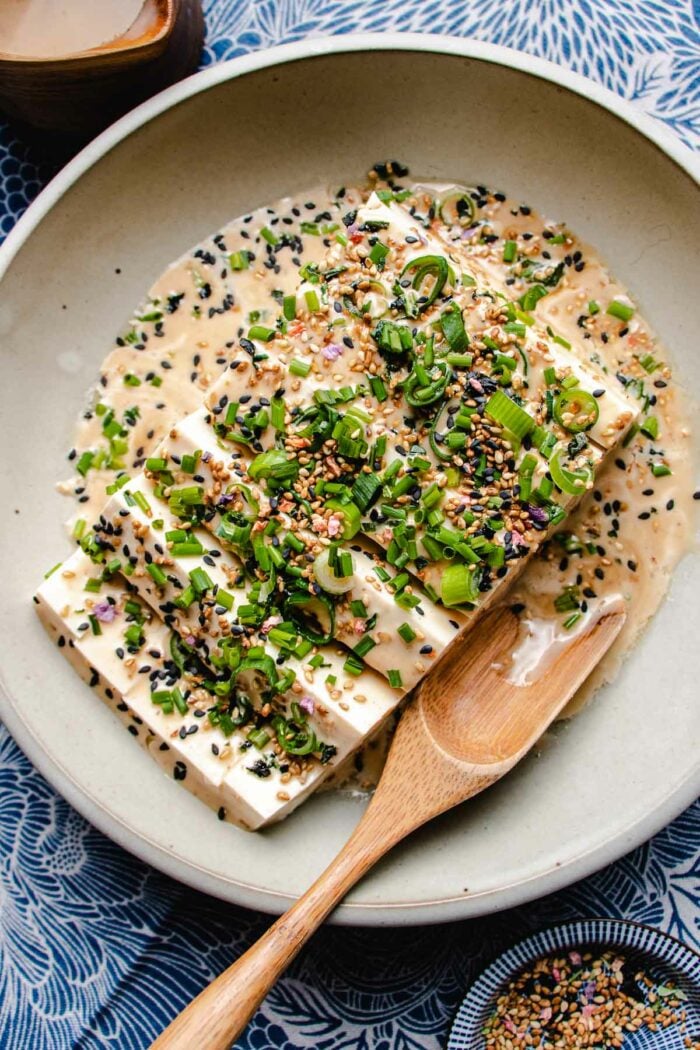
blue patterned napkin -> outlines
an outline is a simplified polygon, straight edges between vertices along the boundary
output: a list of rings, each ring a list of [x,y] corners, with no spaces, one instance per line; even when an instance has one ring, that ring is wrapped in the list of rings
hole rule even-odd
[[[143,1050],[180,1008],[265,929],[270,919],[192,892],[140,863],[92,828],[45,783],[0,725],[0,1050]],[[493,917],[420,930],[323,929],[268,998],[237,1045],[242,1050],[435,1050],[444,1044],[449,1022],[469,982],[500,950],[534,929],[567,919],[592,916],[626,917],[658,926],[700,949],[700,802],[650,842],[616,864],[564,892]],[[455,34],[506,45],[556,61],[607,86],[671,128],[689,146],[700,149],[700,0],[233,0],[208,0],[204,65],[303,37],[360,31],[400,30]],[[0,234],[6,235],[55,169],[7,127],[0,127]]]

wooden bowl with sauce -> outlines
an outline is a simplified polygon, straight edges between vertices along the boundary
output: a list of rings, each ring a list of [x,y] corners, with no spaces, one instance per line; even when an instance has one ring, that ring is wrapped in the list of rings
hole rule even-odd
[[[82,139],[92,136],[142,100],[196,70],[204,36],[204,23],[200,0],[68,0],[56,4],[56,0],[4,0],[0,7],[0,107],[8,116],[41,131]]]

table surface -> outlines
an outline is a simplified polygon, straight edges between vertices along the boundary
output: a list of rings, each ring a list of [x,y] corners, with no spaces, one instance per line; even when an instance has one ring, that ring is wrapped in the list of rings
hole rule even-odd
[[[198,894],[140,863],[90,826],[42,779],[0,725],[0,1049],[7,1050],[115,1049],[142,1050],[199,989],[262,933],[270,919]],[[264,1050],[411,1050],[443,1046],[450,1022],[468,984],[500,950],[531,931],[566,919],[605,916],[630,918],[659,927],[700,949],[700,806],[699,802],[648,843],[604,871],[562,892],[496,916],[443,926],[404,930],[329,928],[322,930],[265,1002],[237,1047]],[[312,35],[391,30],[449,33],[506,45],[558,62],[600,82],[668,126],[691,148],[700,149],[700,0],[285,0],[208,0],[204,65]],[[0,234],[6,233],[56,169],[9,128],[0,125]]]

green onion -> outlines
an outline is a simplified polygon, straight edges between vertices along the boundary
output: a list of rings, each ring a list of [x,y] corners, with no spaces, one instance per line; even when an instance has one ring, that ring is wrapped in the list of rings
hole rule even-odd
[[[397,628],[397,632],[403,641],[409,644],[416,638],[416,633],[409,623],[403,623]]]
[[[497,390],[490,398],[485,407],[486,412],[498,423],[516,435],[520,440],[533,430],[535,423],[531,416],[513,401],[501,390]]]
[[[244,548],[247,547],[250,537],[252,527],[250,523],[240,524],[224,518],[219,523],[215,531],[215,535],[226,543],[236,547]]]
[[[274,338],[275,332],[274,330],[261,325],[253,325],[249,330],[248,335],[248,339],[261,341],[266,343],[270,341]]]
[[[414,290],[418,290],[428,276],[432,276],[434,280],[432,288],[426,296],[421,297],[422,301],[417,304],[416,309],[418,313],[425,311],[439,296],[449,277],[449,267],[447,259],[443,256],[433,255],[426,255],[415,258],[407,263],[400,276],[402,280],[410,272],[415,271],[412,286]],[[404,302],[409,306],[404,295]]]
[[[136,504],[142,512],[148,516],[152,515],[152,509],[148,500],[143,492],[136,490],[131,494]]]
[[[247,735],[247,738],[257,750],[261,750],[268,744],[271,739],[270,734],[261,728],[250,729]]]
[[[600,306],[596,300],[590,300],[588,304],[588,309],[589,315],[593,316],[600,312]]]
[[[364,634],[358,643],[352,648],[355,655],[362,659],[375,647],[377,643],[374,640],[369,634]]]
[[[671,475],[673,470],[665,464],[661,463],[653,463],[651,466],[651,470],[654,477],[662,477]]]
[[[300,468],[298,462],[288,459],[286,453],[280,449],[271,449],[256,456],[248,466],[248,473],[251,480],[269,479],[279,482],[295,481]]]
[[[164,586],[167,581],[167,576],[160,566],[154,563],[150,563],[146,565],[146,570],[158,587]]]
[[[329,598],[324,594],[315,595],[304,591],[293,591],[284,602],[283,610],[286,618],[291,621],[301,636],[316,645],[324,645],[332,641],[335,634],[335,609]],[[328,626],[324,629],[318,614],[319,609],[323,611],[328,621]]]
[[[131,387],[137,387],[141,385],[141,379],[132,373],[128,373],[124,375],[123,380],[124,385]]]
[[[440,583],[440,597],[444,605],[448,607],[469,603],[475,603],[478,597],[478,579],[476,571],[469,568],[466,564],[460,563],[447,566],[443,572]]]
[[[386,672],[389,683],[392,688],[402,688],[403,685],[401,673],[398,669],[390,669]]]
[[[232,271],[240,271],[248,269],[250,265],[249,255],[247,251],[238,251],[233,253],[229,254],[229,265]]]
[[[357,476],[352,488],[352,498],[354,503],[361,513],[366,511],[377,499],[382,487],[382,482],[377,474],[360,472]]]
[[[192,475],[195,473],[201,454],[201,450],[197,450],[193,455],[187,454],[183,455],[180,464],[182,472]]]
[[[260,234],[266,242],[275,247],[279,242],[277,237],[273,231],[268,227],[264,227],[260,230]]]
[[[145,639],[143,633],[142,628],[140,624],[134,623],[127,628],[124,633],[124,639],[128,646],[134,648],[139,648],[143,643]]]
[[[318,312],[320,309],[320,303],[318,295],[315,290],[312,289],[305,292],[304,296],[308,310],[312,313]]]
[[[270,408],[270,420],[274,429],[279,432],[284,432],[285,428],[285,408],[284,401],[280,398],[272,398]]]
[[[413,370],[404,382],[403,387],[405,399],[412,407],[425,407],[435,402],[443,396],[451,375],[450,369],[446,362],[442,361],[435,362],[428,373],[420,361],[416,359]]]
[[[504,243],[503,250],[503,261],[506,263],[511,263],[515,260],[517,252],[517,246],[516,241],[508,240]]]
[[[567,630],[571,629],[581,618],[582,614],[579,612],[574,612],[568,617],[564,620],[562,627]]]
[[[599,417],[599,408],[596,398],[589,392],[575,388],[573,389],[564,389],[555,399],[553,405],[553,416],[557,423],[572,433],[577,433],[589,430],[594,426]]]
[[[82,476],[86,476],[92,464],[95,457],[95,453],[91,451],[85,451],[80,456],[76,465],[76,469]]]
[[[413,348],[413,336],[411,330],[407,326],[384,320],[378,323],[372,335],[380,350],[386,353],[397,354],[402,354]]]
[[[361,526],[361,516],[360,509],[352,502],[343,502],[337,499],[333,499],[326,502],[324,510],[329,510],[335,515],[339,515],[343,520],[342,535],[343,539],[351,539],[359,530]]]
[[[444,357],[448,364],[454,368],[469,368],[473,361],[473,355],[466,353],[454,353],[450,352]]]
[[[386,258],[389,253],[389,248],[379,240],[373,246],[369,254],[369,259],[379,270],[383,270]]]
[[[188,576],[191,582],[191,585],[196,597],[200,598],[207,593],[207,591],[213,589],[214,585],[206,571],[199,566],[189,572]]]
[[[537,460],[535,456],[528,452],[524,457],[519,467],[519,498],[523,500],[528,500],[532,490],[532,482],[534,471],[537,465]]]
[[[298,377],[307,377],[311,369],[311,363],[296,359],[292,359],[289,365],[289,373]]]
[[[556,343],[562,346],[566,349],[571,350],[571,343],[563,337],[557,334],[552,330],[551,326],[548,325],[546,329],[548,336]]]
[[[194,556],[204,554],[204,549],[198,541],[194,540],[193,541],[173,543],[170,549],[172,554],[177,557],[182,556]]]
[[[530,287],[518,301],[523,310],[530,312],[534,310],[539,300],[548,294],[547,288],[541,284],[535,284]]]
[[[178,687],[175,687],[171,692],[171,698],[174,705],[182,716],[186,715],[189,709],[187,703]]]
[[[569,470],[562,465],[561,458],[564,450],[560,448],[549,460],[549,469],[553,482],[563,493],[574,496],[583,494],[592,477],[592,472],[588,470]]]
[[[561,594],[554,599],[554,606],[557,612],[567,612],[579,609],[579,592],[577,587],[573,586],[569,586],[564,589]]]
[[[659,424],[658,419],[654,416],[648,416],[639,427],[639,430],[648,437],[653,440],[657,439],[659,432]]]
[[[440,321],[443,334],[449,345],[451,351],[457,352],[461,352],[466,350],[469,344],[469,340],[465,328],[461,310],[457,303],[452,302],[448,308],[441,314]]]
[[[653,356],[652,354],[648,353],[639,358],[639,364],[648,374],[652,374],[659,366],[659,364]]]
[[[388,397],[386,386],[382,378],[377,376],[368,376],[368,380],[371,392],[378,402],[382,402],[386,401]]]
[[[608,315],[627,323],[634,315],[635,308],[618,300],[613,299],[608,305],[606,312]]]
[[[556,385],[557,379],[555,366],[549,366],[544,369],[544,373],[543,373],[546,386],[552,386]]]
[[[293,321],[296,317],[296,295],[288,295],[283,297],[283,316],[288,321]]]
[[[230,612],[233,609],[234,599],[230,593],[220,588],[217,592],[216,597],[216,602]]]
[[[461,190],[456,190],[447,193],[438,200],[438,213],[442,221],[449,225],[456,225],[469,226],[473,219],[475,214],[475,204],[471,197],[465,192]]]

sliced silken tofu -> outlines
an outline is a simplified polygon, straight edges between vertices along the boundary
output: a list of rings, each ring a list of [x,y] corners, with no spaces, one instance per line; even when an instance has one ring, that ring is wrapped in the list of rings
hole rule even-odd
[[[308,720],[322,740],[336,748],[336,755],[326,765],[314,760],[299,775],[282,779],[284,762],[269,746],[259,751],[248,741],[244,730],[227,737],[205,717],[210,702],[197,697],[183,716],[176,708],[169,714],[151,698],[153,693],[180,685],[185,696],[188,690],[170,656],[170,630],[158,619],[149,619],[150,610],[117,578],[102,584],[98,596],[84,591],[86,581],[94,579],[97,568],[79,549],[38,590],[36,604],[41,621],[85,681],[111,704],[141,742],[173,777],[213,808],[225,810],[226,818],[251,829],[283,817],[367,737],[396,705],[400,695],[372,672],[367,672],[349,689],[342,689],[342,659],[332,650],[324,651],[324,667],[301,669],[299,697],[316,704]],[[143,641],[137,652],[128,653],[123,633],[130,621],[123,609],[126,600],[141,606]],[[88,618],[98,608],[100,634],[94,634]],[[324,681],[334,670],[341,689],[331,689]],[[112,619],[104,619],[107,604],[115,611]]]
[[[378,628],[371,633],[377,644],[364,658],[369,665],[384,674],[403,665],[407,654],[415,658],[428,652],[431,658],[421,661],[428,665],[453,638],[458,625],[466,622],[461,612],[449,612],[433,604],[416,580],[412,585],[412,596],[420,602],[416,607],[398,601],[392,583],[399,572],[384,561],[371,540],[359,535],[349,544],[356,560],[353,584],[336,610],[336,622],[339,629],[338,637],[352,649],[363,632],[349,602],[358,599],[364,603],[369,619],[376,617]],[[236,479],[240,481],[237,458],[232,458],[214,445],[206,411],[202,410],[187,417],[175,426],[159,448],[157,456],[176,463],[198,452],[206,454],[198,460],[197,475],[213,503],[231,486],[235,492]],[[412,661],[403,670],[404,688],[411,688],[420,676]],[[407,643],[395,632],[407,623],[416,638]],[[271,514],[266,496],[252,485],[254,498]],[[217,512],[205,523],[216,536],[221,516]],[[307,533],[306,538],[320,546],[326,541]]]
[[[178,524],[164,504],[156,502],[148,481],[141,476],[112,497],[101,516],[107,524],[116,521],[121,532],[114,553],[129,558],[134,571],[127,579],[157,615],[191,645],[206,664],[214,667],[213,658],[221,654],[221,642],[240,631],[237,609],[249,602],[248,588],[232,589],[232,583],[243,572],[240,563],[230,553],[211,547],[219,556],[169,556],[161,586],[145,570],[148,557],[154,562],[164,549],[163,535]],[[397,704],[403,691],[395,689],[368,668],[357,678],[343,670],[347,655],[331,645],[322,648],[322,674],[310,665],[313,654],[302,660],[292,656],[285,658],[282,670],[294,672],[295,682],[282,698],[288,706],[302,694],[310,699],[309,721],[321,740],[347,751],[356,747],[364,736],[371,732]],[[173,604],[191,584],[193,570],[206,573],[213,587],[183,610]],[[164,522],[163,530],[156,532],[142,506],[129,502],[138,491],[145,494]],[[275,661],[279,651],[268,642],[263,631],[254,636],[255,643],[263,647]],[[222,606],[222,591],[234,598],[231,610]],[[212,538],[203,530],[192,530],[193,537],[200,537],[204,544]],[[327,685],[329,675],[337,685]]]

